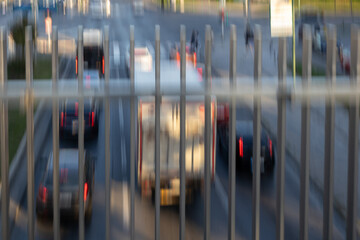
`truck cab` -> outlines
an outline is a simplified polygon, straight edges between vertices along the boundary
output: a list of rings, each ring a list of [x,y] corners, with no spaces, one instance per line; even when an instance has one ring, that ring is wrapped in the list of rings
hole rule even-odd
[[[100,78],[104,77],[105,68],[104,61],[104,53],[102,45],[102,34],[100,30],[98,29],[85,29],[83,33],[83,46],[84,66],[84,70],[98,70]],[[78,49],[76,52],[76,76],[78,73]]]

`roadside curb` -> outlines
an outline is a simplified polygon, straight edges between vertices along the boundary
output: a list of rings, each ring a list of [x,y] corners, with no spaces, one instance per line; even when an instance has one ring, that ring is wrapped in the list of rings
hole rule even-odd
[[[20,209],[20,205],[22,201],[26,195],[27,183],[27,170],[26,165],[27,167],[26,136],[26,131],[25,131],[15,156],[9,169],[9,196],[10,200],[9,205],[9,232],[11,233],[14,225],[17,218],[18,213]],[[50,118],[45,113],[45,102],[41,101],[36,112],[34,116],[34,129],[36,133],[37,139],[39,139],[40,146],[42,145],[46,135],[47,134],[51,124]],[[39,154],[41,147],[34,148],[34,170],[36,165],[39,158]],[[45,130],[39,131],[40,127]],[[10,187],[16,185],[18,188]],[[22,184],[16,184],[20,182]],[[0,194],[1,197],[1,191]]]

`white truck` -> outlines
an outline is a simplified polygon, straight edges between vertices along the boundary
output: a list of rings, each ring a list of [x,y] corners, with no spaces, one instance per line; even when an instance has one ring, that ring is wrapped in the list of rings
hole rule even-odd
[[[180,193],[179,149],[180,147],[180,105],[179,96],[163,96],[161,100],[160,109],[160,205],[171,205],[178,204]],[[204,157],[205,131],[205,119],[204,96],[186,96],[186,135],[185,158],[186,180],[186,202],[190,202],[194,191],[199,190],[203,184],[204,178],[205,161]],[[150,197],[154,198],[155,188],[155,167],[154,163],[155,149],[155,104],[154,97],[142,97],[138,98],[138,113],[137,117],[138,125],[137,133],[138,145],[137,143],[138,157],[137,165],[138,171],[138,184],[141,189],[141,193],[143,197]],[[166,62],[161,64],[161,91],[167,90],[180,92],[180,71],[179,66],[175,63]],[[211,100],[211,150],[210,169],[213,180],[215,172],[216,142],[216,101],[214,97]],[[198,72],[191,64],[188,64],[186,74],[186,86],[187,90],[201,89],[205,87]],[[135,87],[146,86],[155,90],[154,72],[148,73],[135,71]]]

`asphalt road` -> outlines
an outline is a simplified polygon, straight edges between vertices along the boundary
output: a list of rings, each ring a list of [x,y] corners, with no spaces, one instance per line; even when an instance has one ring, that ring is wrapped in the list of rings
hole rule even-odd
[[[193,28],[200,30],[200,41],[204,40],[204,30],[206,24],[211,24],[215,32],[220,32],[220,26],[217,17],[184,15],[146,11],[143,17],[137,18],[133,16],[129,2],[114,2],[116,18],[101,20],[86,17],[72,16],[70,25],[68,18],[53,16],[53,23],[58,25],[59,31],[77,37],[77,25],[81,24],[85,27],[100,28],[106,24],[110,25],[110,35],[112,43],[110,48],[111,78],[120,78],[124,81],[128,81],[125,74],[124,53],[128,44],[129,34],[129,25],[135,24],[135,38],[137,42],[149,42],[153,45],[155,24],[160,24],[162,47],[166,53],[166,41],[178,41],[180,24],[186,24],[188,40]],[[111,203],[111,239],[128,239],[129,227],[129,161],[130,155],[129,148],[130,105],[128,99],[111,100],[110,110],[111,114],[111,176],[112,180]],[[104,115],[102,110],[99,125],[99,133],[96,139],[86,140],[85,148],[97,156],[96,165],[92,221],[85,229],[87,239],[102,239],[105,235],[105,190]],[[217,157],[215,182],[211,185],[211,233],[212,239],[227,239],[227,208],[228,168],[227,161],[218,150]],[[290,156],[286,154],[285,205],[285,239],[299,239],[299,175]],[[245,171],[238,170],[236,181],[236,235],[238,239],[251,239],[252,180],[251,174]],[[276,167],[273,175],[261,177],[261,203],[260,238],[265,239],[275,239],[276,199]],[[135,201],[135,218],[136,239],[154,239],[154,206],[152,202],[142,198],[137,190]],[[186,239],[203,239],[204,213],[204,195],[202,191],[196,195],[193,203],[186,206]],[[179,216],[178,207],[162,207],[160,215],[160,239],[177,239],[179,232]],[[311,185],[310,198],[310,210],[309,229],[310,239],[321,239],[322,225],[322,197]],[[11,239],[26,239],[27,235],[26,224],[26,196],[21,203],[14,227],[11,232]],[[35,197],[37,192],[40,179],[45,168],[46,161],[52,147],[52,138],[50,130],[35,169]],[[37,239],[52,239],[52,224],[36,220],[35,231]],[[77,222],[62,222],[61,229],[61,239],[78,239]],[[334,239],[342,239],[344,235],[344,222],[335,215]],[[252,120],[252,110],[246,105],[240,105],[237,112],[237,120],[245,119]],[[74,78],[74,59],[69,59],[67,67],[61,70],[64,78]],[[240,49],[243,38],[243,19],[232,21],[239,26],[238,35]],[[118,44],[120,48],[120,66],[114,63],[113,52],[114,44]],[[228,59],[213,59],[213,67],[223,69]],[[238,72],[247,75],[251,71],[239,62]],[[61,141],[60,147],[76,147],[76,142],[67,142]],[[266,25],[265,21],[259,19],[259,23]],[[219,35],[214,36],[219,41]]]

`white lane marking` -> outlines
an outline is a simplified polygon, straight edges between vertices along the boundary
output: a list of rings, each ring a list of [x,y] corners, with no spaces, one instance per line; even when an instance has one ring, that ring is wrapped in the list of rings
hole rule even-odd
[[[127,183],[123,182],[122,186],[123,202],[123,220],[124,228],[127,229],[129,228],[129,200],[128,187]]]
[[[119,66],[120,64],[120,52],[119,43],[118,41],[114,41],[113,44],[113,48],[114,64],[115,66]]]
[[[124,134],[124,121],[122,99],[120,99],[119,102],[119,118],[120,130],[121,152],[122,170],[122,174],[123,172],[124,177],[126,177],[126,152]]]
[[[124,228],[127,229],[129,228],[129,202],[128,187],[126,181],[126,177],[127,173],[126,168],[126,150],[125,146],[124,129],[124,117],[123,110],[122,99],[119,99],[119,120],[120,130],[121,158],[122,165],[123,183],[122,187],[123,203],[123,220]]]
[[[216,173],[215,176],[215,180],[214,182],[215,186],[215,190],[216,192],[219,197],[221,204],[225,211],[226,215],[228,215],[228,195],[227,195],[224,187],[220,181],[220,180]]]

